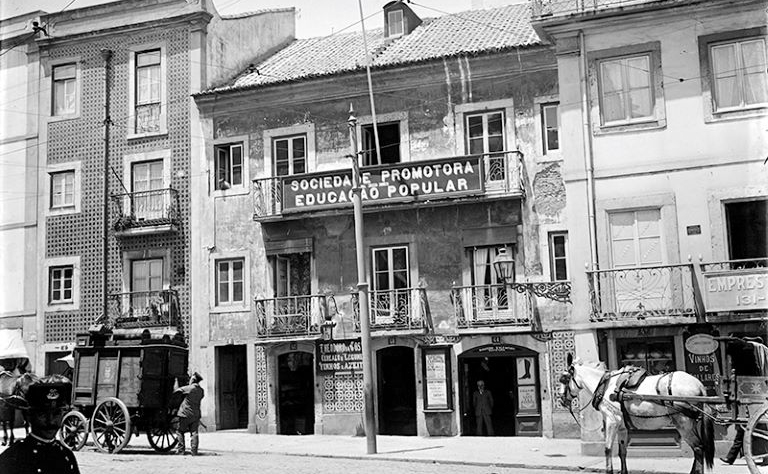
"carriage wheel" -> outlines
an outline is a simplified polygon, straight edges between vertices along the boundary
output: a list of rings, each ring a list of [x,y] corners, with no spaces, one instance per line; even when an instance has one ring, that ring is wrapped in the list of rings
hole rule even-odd
[[[159,426],[150,428],[147,434],[150,446],[157,452],[168,452],[174,448],[177,444],[176,432],[171,425],[169,421],[162,426]]]
[[[113,397],[108,397],[98,404],[92,416],[91,423],[91,432],[93,441],[99,450],[106,453],[117,453],[127,445],[130,439],[132,432],[130,416],[124,403],[118,399]]]
[[[749,470],[751,474],[762,474],[755,462],[761,459],[765,459],[768,455],[768,403],[765,403],[751,416],[746,428],[744,440],[744,454]]]
[[[73,451],[79,451],[85,444],[88,437],[88,420],[81,412],[74,410],[65,415],[63,419],[61,428],[58,434],[61,441]]]

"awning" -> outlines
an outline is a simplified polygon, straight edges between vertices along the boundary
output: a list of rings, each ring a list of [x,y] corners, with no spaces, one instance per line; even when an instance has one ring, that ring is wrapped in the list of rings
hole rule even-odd
[[[29,356],[23,341],[22,333],[22,329],[0,329],[0,359],[21,358],[29,358]]]

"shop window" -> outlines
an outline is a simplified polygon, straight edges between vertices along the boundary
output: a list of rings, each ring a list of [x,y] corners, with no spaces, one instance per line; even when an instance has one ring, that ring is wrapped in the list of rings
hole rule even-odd
[[[768,258],[768,199],[755,200],[726,203],[725,210],[729,243],[729,257],[733,260]]]
[[[400,126],[398,122],[391,123],[377,124],[377,129],[380,145],[379,150],[381,154],[380,159],[377,153],[375,132],[374,134],[373,124],[363,125],[361,126],[364,166],[399,163],[401,161],[400,150]]]
[[[618,352],[618,358],[620,366],[632,365],[646,369],[650,375],[656,375],[676,370],[676,366],[674,344],[674,338],[627,339],[617,339],[616,343]]]

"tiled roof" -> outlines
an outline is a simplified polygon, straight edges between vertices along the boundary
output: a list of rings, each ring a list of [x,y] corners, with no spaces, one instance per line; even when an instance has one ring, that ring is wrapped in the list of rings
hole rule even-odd
[[[382,68],[437,59],[446,57],[494,52],[542,44],[530,24],[531,13],[527,4],[518,4],[487,10],[474,10],[425,20],[408,35],[390,39],[384,38],[382,29],[367,30],[368,48],[373,54],[372,68]],[[202,94],[247,88],[339,74],[363,69],[365,62],[362,32],[358,32],[306,39],[296,40],[278,52],[240,74],[228,83]]]
[[[262,9],[233,14],[224,14],[220,15],[222,19],[237,19],[269,13],[273,13],[288,12],[295,11],[295,7],[285,7],[281,8]]]

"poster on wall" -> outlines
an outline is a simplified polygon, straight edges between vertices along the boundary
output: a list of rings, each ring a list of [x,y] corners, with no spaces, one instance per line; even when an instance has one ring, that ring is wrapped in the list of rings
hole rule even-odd
[[[534,413],[538,413],[538,399],[536,395],[536,388],[534,384],[529,386],[518,386],[518,412]]]
[[[534,357],[519,357],[516,359],[517,369],[517,385],[535,385],[536,381],[536,376],[534,362]]]
[[[452,400],[450,394],[450,369],[449,348],[422,349],[423,359],[424,391],[424,410],[447,410],[452,408]]]

